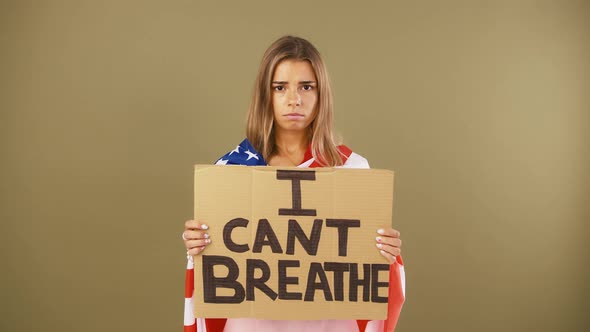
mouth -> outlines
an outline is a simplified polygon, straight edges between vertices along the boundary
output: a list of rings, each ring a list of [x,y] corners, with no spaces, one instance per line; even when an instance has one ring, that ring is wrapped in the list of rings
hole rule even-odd
[[[304,115],[299,113],[287,113],[289,114],[284,114],[283,116],[290,120],[296,120],[304,118]]]

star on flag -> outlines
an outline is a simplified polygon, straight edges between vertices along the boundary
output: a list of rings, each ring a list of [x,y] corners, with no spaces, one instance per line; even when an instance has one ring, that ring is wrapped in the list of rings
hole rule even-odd
[[[251,152],[248,150],[246,150],[245,153],[249,155],[248,156],[247,160],[251,160],[249,159],[254,158],[257,160],[259,160],[258,155],[255,153]]]
[[[266,165],[266,162],[262,156],[256,150],[250,143],[247,139],[246,139],[237,146],[232,150],[217,160],[216,165]]]

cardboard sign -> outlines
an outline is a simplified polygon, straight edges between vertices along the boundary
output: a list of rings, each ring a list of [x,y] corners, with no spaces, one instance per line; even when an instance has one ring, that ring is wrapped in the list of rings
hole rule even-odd
[[[194,257],[195,271],[194,313],[196,317],[215,318],[230,318],[251,317],[263,319],[386,319],[389,266],[376,247],[377,229],[391,225],[393,185],[393,172],[385,170],[326,168],[304,169],[298,168],[196,165],[195,170],[195,219],[208,224],[211,242],[202,254]]]

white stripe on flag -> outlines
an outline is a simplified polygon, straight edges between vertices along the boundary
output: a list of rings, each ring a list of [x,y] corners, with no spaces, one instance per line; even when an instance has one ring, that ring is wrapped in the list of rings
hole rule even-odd
[[[207,332],[206,324],[205,323],[205,319],[203,318],[197,318],[196,322],[197,328],[197,332]]]
[[[402,291],[405,299],[405,289],[406,287],[405,282],[406,284],[405,277],[405,270],[403,265],[399,264],[398,263],[399,268],[401,283]]]
[[[195,323],[195,319],[193,311],[193,302],[192,298],[185,298],[184,317],[184,325],[187,326],[194,325]]]

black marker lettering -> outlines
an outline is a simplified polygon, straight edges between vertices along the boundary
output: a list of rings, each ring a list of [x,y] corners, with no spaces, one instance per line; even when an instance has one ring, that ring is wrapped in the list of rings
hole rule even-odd
[[[278,274],[279,272],[278,281],[278,293],[279,299],[284,300],[302,300],[302,294],[298,292],[287,292],[287,285],[291,284],[298,285],[298,277],[288,277],[286,269],[289,267],[300,267],[300,262],[296,260],[278,260]]]
[[[315,291],[318,289],[323,290],[325,299],[327,301],[334,301],[332,296],[327,278],[321,263],[313,262],[310,264],[310,268],[308,276],[307,284],[304,301],[314,301]],[[315,282],[317,277],[318,275],[320,279],[320,282]]]
[[[334,271],[334,295],[335,301],[344,301],[344,292],[343,287],[344,275],[343,277],[345,271],[349,271],[349,263],[325,262],[324,265],[324,271]]]
[[[283,252],[277,237],[270,224],[267,219],[260,219],[258,225],[254,242],[252,252],[257,253],[262,252],[262,247],[266,245],[270,246],[273,253],[281,253]]]
[[[316,209],[301,209],[301,189],[300,180],[306,180],[315,181],[315,171],[306,171],[284,170],[277,170],[277,180],[292,180],[292,208],[288,209],[284,208],[279,208],[278,213],[280,215],[307,216],[316,216]]]
[[[322,219],[315,219],[311,233],[308,239],[303,230],[299,224],[296,220],[290,219],[288,223],[287,245],[286,254],[290,255],[294,255],[294,248],[295,238],[297,238],[302,246],[304,248],[308,255],[315,256],[317,253],[320,237],[322,226]]]
[[[232,232],[235,227],[247,227],[249,220],[242,218],[236,218],[231,220],[224,226],[223,233],[223,240],[226,247],[230,250],[234,252],[240,253],[245,252],[249,250],[248,244],[237,244],[232,240],[231,235]]]
[[[245,294],[243,286],[237,281],[239,274],[239,269],[236,263],[232,258],[223,256],[214,256],[202,255],[203,268],[202,275],[203,277],[204,303],[239,303],[243,302]],[[214,265],[223,265],[228,268],[228,275],[225,277],[216,277],[214,274]],[[216,292],[217,288],[226,288],[233,289],[235,292],[234,296],[218,296]]]
[[[363,264],[364,276],[363,280],[358,278],[358,263],[350,264],[350,270],[349,293],[349,300],[357,303],[358,293],[358,287],[361,286],[363,287],[363,302],[370,302],[370,291],[371,273],[371,268],[370,264]]]
[[[350,219],[326,219],[326,227],[338,227],[338,256],[347,256],[348,227],[360,227],[360,220]]]
[[[278,294],[265,284],[269,279],[271,275],[269,266],[263,260],[257,259],[247,259],[246,262],[247,269],[246,278],[246,301],[254,301],[255,299],[254,288],[257,288],[273,300],[275,300]],[[256,268],[257,269],[261,270],[262,274],[260,278],[255,278],[254,276]]]
[[[378,289],[381,287],[388,287],[389,282],[379,282],[378,279],[379,275],[379,271],[389,271],[389,264],[372,264],[371,267],[372,274],[371,291],[371,302],[380,303],[388,303],[388,297],[382,297],[378,295]]]

